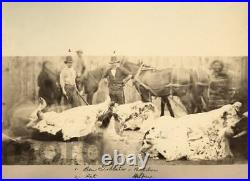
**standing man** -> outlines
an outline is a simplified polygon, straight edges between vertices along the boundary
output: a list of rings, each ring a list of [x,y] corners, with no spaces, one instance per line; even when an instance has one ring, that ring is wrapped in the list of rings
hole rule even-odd
[[[72,107],[76,107],[82,105],[81,102],[81,100],[78,94],[78,91],[76,85],[76,72],[73,68],[72,66],[73,64],[73,60],[72,56],[67,56],[65,61],[64,62],[66,66],[65,67],[61,72],[60,75],[60,83],[62,90],[63,94],[67,99],[67,100],[71,105]]]
[[[225,105],[230,103],[230,99],[231,81],[228,74],[223,71],[224,65],[222,61],[218,60],[215,60],[211,63],[210,68],[212,71],[212,72],[210,76],[209,93],[209,108],[210,110],[217,109]]]
[[[125,102],[124,89],[124,85],[131,79],[132,75],[127,70],[122,67],[120,67],[120,61],[118,61],[116,56],[114,54],[111,58],[110,62],[111,68],[109,69],[108,70],[104,77],[105,78],[107,78],[108,82],[109,91],[109,95],[112,101],[118,104],[124,104]]]

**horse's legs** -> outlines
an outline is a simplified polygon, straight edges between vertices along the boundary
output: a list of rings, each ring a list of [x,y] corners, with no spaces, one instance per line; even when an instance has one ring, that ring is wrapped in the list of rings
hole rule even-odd
[[[175,117],[174,114],[172,107],[169,101],[168,96],[164,96],[166,97],[161,97],[161,116],[164,116],[164,111],[165,105],[166,103],[169,112],[172,117]]]
[[[137,88],[138,92],[140,93],[142,102],[152,102],[151,94],[150,91],[149,91],[142,86],[141,86]]]
[[[94,93],[88,93],[87,96],[87,101],[89,105],[92,105],[93,97]]]
[[[203,112],[206,111],[204,112],[208,111],[209,98],[208,93],[208,87],[204,87],[201,97],[202,107],[202,109]]]
[[[141,98],[142,102],[152,102],[152,100],[150,96],[141,95]]]
[[[191,99],[192,109],[190,113],[197,113],[201,112],[208,111],[208,87],[204,86],[193,86],[190,91],[191,91],[190,93]]]
[[[149,98],[149,101],[152,102],[152,98],[151,93],[149,90],[148,92],[149,96],[148,94]]]
[[[185,109],[185,110],[188,114],[193,113],[195,113],[198,108],[197,106],[197,102],[195,97],[189,92],[188,92],[184,95],[179,95],[180,100],[183,105],[184,105]]]
[[[160,116],[164,116],[165,103],[162,97],[161,100],[161,112]]]
[[[58,93],[56,101],[58,105],[61,105],[62,100],[63,96],[62,92]]]
[[[174,114],[172,107],[169,101],[168,97],[166,97],[165,100],[165,102],[167,106],[169,112],[172,117],[175,117]]]

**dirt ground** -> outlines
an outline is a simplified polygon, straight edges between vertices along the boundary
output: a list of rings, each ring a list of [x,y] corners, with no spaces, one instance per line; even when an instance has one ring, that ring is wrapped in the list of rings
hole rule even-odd
[[[73,140],[66,142],[56,140],[50,141],[46,140],[42,134],[43,139],[30,139],[22,140],[18,143],[11,141],[7,142],[3,142],[3,165],[38,165],[42,164],[65,165],[77,165],[96,164],[100,164],[101,156],[105,153],[113,154],[113,150],[117,149],[119,153],[128,154],[135,153],[139,153],[138,151],[140,147],[143,134],[137,131],[125,131],[122,137],[118,138],[113,138],[101,135],[91,135],[87,137],[80,139]],[[151,159],[149,160],[148,164],[159,165],[198,165],[203,164],[203,165],[226,164],[245,164],[248,162],[246,157],[237,151],[233,150],[235,157],[219,161],[192,161],[182,160],[167,162],[163,159],[157,159],[159,160]]]

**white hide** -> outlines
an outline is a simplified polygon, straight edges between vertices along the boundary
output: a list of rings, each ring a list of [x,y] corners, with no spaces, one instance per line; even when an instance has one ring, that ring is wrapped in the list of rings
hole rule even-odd
[[[231,130],[231,126],[233,126],[240,120],[235,109],[234,105],[226,105],[219,109],[204,113],[194,114],[184,116],[180,118],[173,118],[168,116],[162,117],[153,121],[144,138],[144,143],[143,147],[148,147],[147,153],[148,152],[156,151],[166,158],[167,161],[176,160],[185,157],[189,160],[218,160],[226,158],[228,156],[232,156],[229,146],[228,139],[226,133]]]
[[[157,109],[155,105],[151,103],[144,103],[140,101],[137,101],[137,102],[126,104],[120,105],[115,108],[117,109],[114,109],[114,114],[115,112],[118,116],[119,122],[123,125],[123,129],[125,130],[129,129],[133,130],[137,129],[141,129],[141,126],[146,122],[151,122],[151,120],[157,118],[155,117],[159,117],[160,114]]]
[[[55,135],[60,131],[62,131],[63,137],[64,140],[68,140],[75,137],[80,137],[85,136],[91,133],[94,133],[97,129],[96,123],[97,121],[98,116],[102,114],[103,112],[107,110],[110,103],[109,102],[105,102],[97,105],[81,106],[66,110],[60,113],[52,112],[47,112],[43,114],[43,119],[37,123],[33,124],[31,127],[40,131],[41,132],[46,132],[50,134]]]

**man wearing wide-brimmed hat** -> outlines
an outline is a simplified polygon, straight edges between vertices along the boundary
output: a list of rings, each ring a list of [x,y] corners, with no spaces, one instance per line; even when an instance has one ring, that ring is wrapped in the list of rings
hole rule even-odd
[[[64,62],[66,66],[65,67],[61,72],[60,75],[60,83],[62,90],[63,94],[67,99],[67,100],[71,105],[72,107],[76,107],[82,105],[81,102],[81,100],[77,92],[76,81],[76,72],[73,67],[73,60],[72,56],[68,56],[70,55],[66,56],[66,60]]]
[[[111,58],[110,62],[108,63],[112,66],[111,67],[106,73],[104,77],[108,79],[109,95],[112,101],[118,104],[124,104],[125,102],[124,90],[124,86],[128,80],[132,77],[131,73],[127,71],[127,70],[120,66],[120,62],[114,52],[114,54]]]

